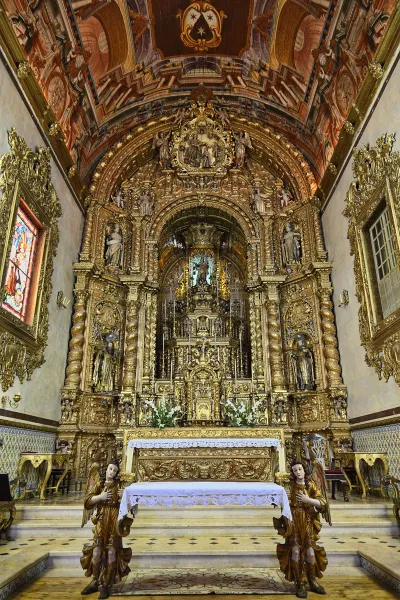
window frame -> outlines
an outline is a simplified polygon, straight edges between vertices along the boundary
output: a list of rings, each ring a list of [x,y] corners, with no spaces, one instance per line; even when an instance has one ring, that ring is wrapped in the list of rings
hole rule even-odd
[[[40,230],[40,238],[38,242],[36,261],[39,260],[34,269],[33,287],[30,291],[30,305],[27,309],[27,319],[23,321],[0,304],[0,382],[4,392],[12,386],[17,375],[21,382],[26,378],[30,379],[34,370],[43,364],[49,325],[48,308],[51,292],[51,278],[53,270],[53,256],[55,256],[59,239],[58,219],[61,214],[61,207],[51,180],[50,153],[49,149],[40,148],[37,152],[32,151],[14,129],[8,131],[11,153],[0,156],[0,239],[5,240],[0,252],[0,292],[3,299],[18,209],[20,204],[26,214]]]
[[[356,179],[351,185],[346,197],[347,205],[343,213],[349,220],[348,235],[351,251],[354,258],[354,267],[357,298],[360,304],[359,315],[359,326],[361,343],[366,351],[365,360],[368,365],[375,368],[380,378],[393,376],[400,386],[400,365],[397,358],[400,347],[400,307],[384,318],[383,314],[370,233],[371,226],[386,207],[396,262],[400,267],[400,236],[399,232],[400,202],[400,153],[392,151],[394,140],[394,135],[383,134],[373,147],[365,146],[354,150],[353,171]]]

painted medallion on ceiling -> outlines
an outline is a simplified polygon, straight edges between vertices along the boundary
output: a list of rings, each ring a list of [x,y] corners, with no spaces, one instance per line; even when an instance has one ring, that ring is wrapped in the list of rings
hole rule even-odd
[[[253,12],[253,0],[216,0],[212,2],[200,0],[189,2],[182,0],[149,0],[149,9],[151,17],[154,49],[164,57],[182,56],[197,53],[215,54],[229,56],[239,56],[249,48],[251,33],[251,23]]]

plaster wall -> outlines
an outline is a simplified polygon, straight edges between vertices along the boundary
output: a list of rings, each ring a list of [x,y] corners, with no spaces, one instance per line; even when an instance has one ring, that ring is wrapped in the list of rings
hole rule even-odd
[[[334,302],[342,370],[344,382],[348,389],[348,419],[355,418],[400,406],[400,388],[391,377],[387,383],[379,379],[375,370],[367,366],[364,360],[365,352],[360,342],[358,313],[359,304],[355,295],[355,279],[353,265],[353,258],[350,254],[350,246],[347,237],[348,222],[342,213],[345,207],[345,198],[350,185],[353,180],[352,161],[350,161],[341,176],[337,186],[323,215],[322,219],[325,241],[330,259],[333,263],[332,281],[334,288]],[[398,109],[398,99],[400,95],[400,63],[398,63],[367,125],[357,146],[367,144],[374,145],[380,134],[396,132],[400,136],[400,119]],[[343,289],[348,290],[350,301],[348,307],[339,307],[339,296]],[[400,149],[399,143],[395,143],[395,151]]]
[[[45,352],[46,361],[41,368],[34,371],[31,381],[26,381],[22,384],[16,379],[12,388],[8,389],[4,394],[10,397],[19,392],[22,398],[16,410],[27,415],[32,415],[52,420],[60,420],[60,392],[64,379],[73,301],[73,290],[74,278],[71,264],[77,260],[82,237],[83,217],[56,163],[52,159],[51,164],[52,180],[62,207],[62,215],[59,220],[60,239],[52,277],[52,293],[49,305],[49,324],[48,345]],[[0,154],[8,153],[10,149],[8,143],[7,131],[13,127],[25,140],[29,147],[35,150],[40,146],[46,146],[43,139],[15,85],[0,57]],[[60,309],[56,303],[57,292],[61,290],[71,302],[67,309]],[[8,404],[5,409],[12,410]]]

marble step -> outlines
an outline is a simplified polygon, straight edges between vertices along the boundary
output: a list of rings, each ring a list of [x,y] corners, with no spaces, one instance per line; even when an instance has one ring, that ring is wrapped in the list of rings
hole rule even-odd
[[[169,521],[176,522],[182,519],[208,523],[212,520],[215,524],[222,523],[227,520],[235,522],[242,520],[245,514],[247,521],[253,520],[257,523],[270,519],[272,513],[276,512],[273,507],[254,507],[250,506],[238,507],[206,506],[197,506],[193,507],[171,507],[167,508],[159,507],[140,507],[141,520],[150,518],[163,522]],[[16,521],[39,520],[56,519],[61,521],[68,520],[80,523],[82,517],[83,501],[76,504],[52,505],[45,502],[41,504],[17,504]],[[353,503],[335,502],[331,501],[331,512],[333,520],[342,521],[347,519],[363,521],[367,518],[386,518],[392,516],[392,504],[388,502],[368,502],[368,501]]]
[[[141,518],[141,514],[139,513],[131,529],[132,535],[157,535],[172,536],[204,534],[211,536],[216,535],[238,535],[245,534],[257,536],[273,535],[275,531],[273,527],[272,518],[273,514],[268,515],[268,519],[263,518],[257,525],[254,521],[249,522],[242,516],[242,520],[213,523],[203,523],[195,520],[191,521],[183,520],[176,522],[171,519],[162,521],[158,520]],[[84,528],[80,527],[79,521],[47,519],[48,520],[31,520],[14,522],[11,532],[15,539],[26,537],[62,537],[89,538],[91,534],[91,526],[89,522]],[[324,526],[324,537],[330,537],[340,535],[350,535],[357,534],[361,536],[374,535],[396,535],[398,530],[396,519],[366,517],[362,522],[349,519],[338,521],[333,520],[333,527]],[[278,511],[275,516],[279,516]]]

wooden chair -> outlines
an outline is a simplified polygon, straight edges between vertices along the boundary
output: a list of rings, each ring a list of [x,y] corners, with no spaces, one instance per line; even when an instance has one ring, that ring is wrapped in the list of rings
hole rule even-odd
[[[310,465],[315,460],[321,464],[324,470],[326,480],[332,484],[332,499],[335,499],[335,490],[336,482],[340,482],[342,484],[343,494],[343,498],[345,502],[349,501],[347,490],[348,481],[346,475],[336,463],[337,463],[333,454],[330,442],[327,438],[319,434],[311,434],[303,438],[303,443],[306,457]]]
[[[12,497],[10,487],[9,478],[8,474],[0,474],[0,540],[3,534],[7,541],[12,541],[10,534],[10,528],[15,517],[16,511],[15,506],[15,502]]]

